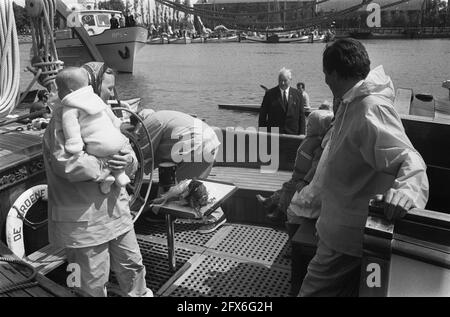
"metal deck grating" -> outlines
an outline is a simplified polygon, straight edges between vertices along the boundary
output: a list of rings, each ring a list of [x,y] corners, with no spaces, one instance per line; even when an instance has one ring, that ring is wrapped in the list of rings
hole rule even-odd
[[[139,244],[143,258],[143,262],[146,268],[146,278],[147,286],[152,289],[155,293],[167,282],[174,273],[169,270],[167,255],[167,248],[166,246],[138,239]],[[176,270],[179,270],[195,253],[195,252],[179,248],[176,248]]]
[[[290,286],[290,260],[283,257],[289,244],[287,234],[275,229],[236,224],[227,224],[214,233],[207,235],[199,235],[193,230],[186,230],[178,239],[183,245],[176,247],[176,272],[171,272],[168,265],[166,239],[165,241],[165,223],[153,224],[145,223],[144,230],[148,234],[138,238],[140,247],[147,273],[146,278],[147,284],[157,296],[228,297],[282,297],[289,296]],[[199,225],[177,224],[181,227],[191,227]],[[204,247],[198,247],[199,242],[198,238],[204,239],[201,243]],[[196,245],[188,244],[195,240]],[[193,238],[188,235],[201,237]],[[208,236],[208,240],[203,236]]]
[[[230,258],[209,255],[204,257],[193,269],[187,271],[184,276],[180,279],[176,286],[169,288],[167,293],[163,296],[180,297],[285,297],[289,296],[290,284],[290,272],[286,270],[273,267],[269,268],[261,264],[252,262],[245,262]]]
[[[175,243],[184,243],[199,246],[203,246],[214,236],[214,232],[206,234],[200,234],[195,231],[202,225],[198,224],[184,224],[175,222],[174,226],[175,230]],[[137,234],[153,237],[164,239],[167,240],[166,227],[165,223],[151,223],[143,221],[138,221],[135,226],[135,230]]]
[[[290,267],[290,260],[285,258],[284,255],[289,245],[287,233],[270,228],[241,225],[233,225],[232,229],[214,249],[229,255],[234,255],[250,259],[256,262],[271,264],[276,264],[287,267]]]
[[[155,296],[161,288],[175,273],[170,271],[169,269],[167,257],[167,247],[157,243],[146,241],[138,238],[138,241],[143,259],[143,263],[146,269],[146,285],[154,292]],[[195,252],[180,248],[176,248],[176,271],[180,270],[183,266],[195,253]],[[109,282],[113,284],[108,287],[113,290],[108,293],[108,297],[118,297],[119,295],[114,290],[119,290],[117,279],[114,272],[111,271]]]

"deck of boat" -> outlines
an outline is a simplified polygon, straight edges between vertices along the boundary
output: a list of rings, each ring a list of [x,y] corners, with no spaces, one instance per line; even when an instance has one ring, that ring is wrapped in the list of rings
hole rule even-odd
[[[146,277],[148,287],[152,289],[156,296],[185,297],[282,297],[289,296],[290,284],[290,260],[284,256],[288,247],[288,235],[283,231],[266,227],[227,223],[216,231],[208,234],[200,234],[196,232],[199,224],[189,224],[175,222],[176,272],[170,272],[167,257],[167,242],[164,223],[150,223],[140,218],[135,227],[147,272]]]
[[[77,296],[68,290],[68,289],[56,284],[52,281],[38,273],[35,281],[38,283],[34,286],[4,293],[0,293],[0,297],[66,297]],[[30,276],[31,270],[21,265],[3,261],[0,261],[0,289],[9,286],[21,283]],[[2,257],[18,259],[4,244],[0,240],[0,257]]]

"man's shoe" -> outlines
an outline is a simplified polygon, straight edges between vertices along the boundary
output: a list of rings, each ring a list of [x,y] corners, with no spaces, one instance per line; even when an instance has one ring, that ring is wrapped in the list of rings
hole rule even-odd
[[[257,201],[264,206],[266,206],[268,198],[266,198],[259,194],[257,194],[256,197]]]
[[[226,224],[226,218],[224,213],[217,221],[216,221],[212,223],[207,223],[209,224],[204,225],[197,230],[198,233],[204,234],[209,233],[214,231],[224,224],[225,222]]]

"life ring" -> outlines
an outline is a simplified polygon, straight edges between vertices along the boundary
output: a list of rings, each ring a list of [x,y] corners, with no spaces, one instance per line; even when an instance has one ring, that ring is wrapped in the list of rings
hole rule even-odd
[[[46,201],[48,198],[47,184],[39,184],[28,189],[19,196],[9,210],[6,220],[6,241],[9,249],[20,258],[25,258],[25,252],[23,230],[23,221],[25,218],[27,213],[32,206],[41,199]]]

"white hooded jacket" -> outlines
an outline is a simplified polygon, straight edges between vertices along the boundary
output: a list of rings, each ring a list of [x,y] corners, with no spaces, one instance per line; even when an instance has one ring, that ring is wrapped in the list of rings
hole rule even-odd
[[[415,207],[424,208],[428,199],[428,179],[426,173],[426,166],[421,156],[414,148],[406,135],[400,118],[393,106],[394,88],[391,79],[385,75],[383,68],[379,66],[370,72],[365,80],[359,82],[345,94],[335,116],[335,123],[323,179],[322,206],[317,228],[320,238],[328,247],[345,254],[360,257],[362,252],[363,231],[368,213],[368,201],[377,194],[383,194],[390,188],[400,191],[412,199]]]

